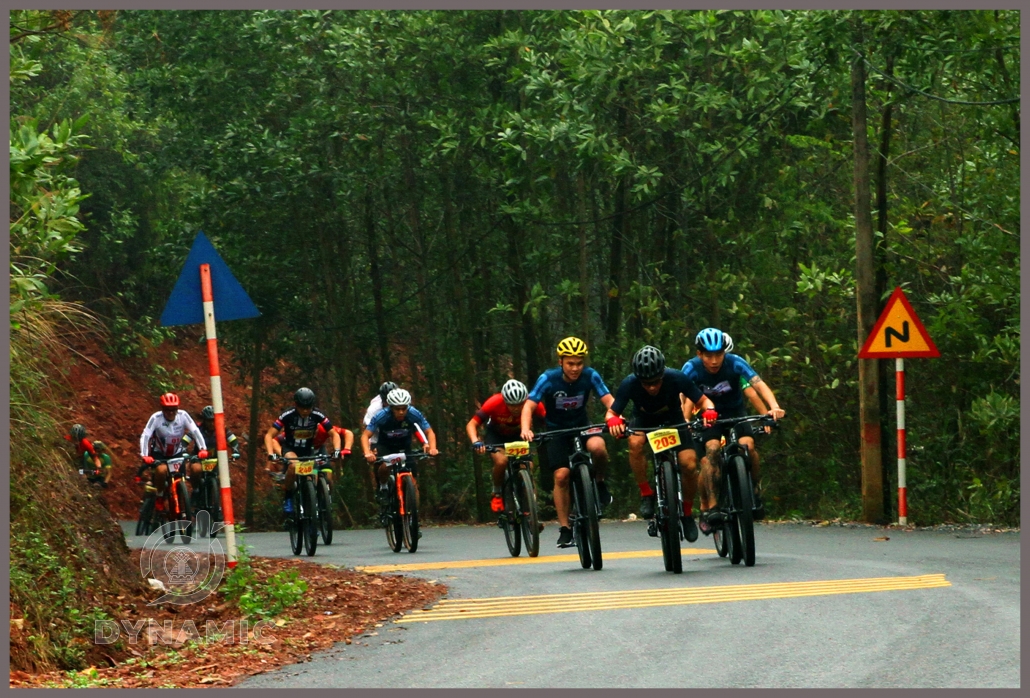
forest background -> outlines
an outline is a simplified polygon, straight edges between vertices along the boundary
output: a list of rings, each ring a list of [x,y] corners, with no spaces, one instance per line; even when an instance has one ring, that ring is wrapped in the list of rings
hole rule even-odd
[[[489,486],[485,460],[473,457],[462,429],[475,408],[511,376],[530,384],[552,364],[557,340],[572,333],[590,343],[592,364],[614,390],[641,344],[657,344],[675,368],[693,355],[692,336],[704,326],[720,326],[774,390],[789,419],[761,446],[769,517],[859,518],[862,512],[857,361],[854,75],[861,75],[870,173],[866,198],[875,231],[876,314],[895,285],[903,287],[943,357],[907,361],[909,521],[1019,523],[1019,13],[1014,11],[447,11],[12,11],[11,16],[11,143],[12,487],[32,455],[34,430],[62,419],[46,353],[68,325],[100,323],[112,354],[145,361],[161,341],[196,341],[201,330],[167,331],[156,324],[193,238],[203,229],[262,312],[260,319],[220,324],[219,333],[238,361],[231,369],[257,386],[262,371],[275,368],[282,390],[255,390],[247,458],[261,460],[259,409],[278,408],[298,384],[311,385],[332,419],[355,430],[378,383],[390,377],[410,389],[438,433],[443,456],[421,478],[424,506],[438,518],[485,521]],[[890,515],[896,486],[892,362],[880,362],[885,508]],[[344,500],[364,522],[374,510],[365,475],[353,469],[343,477]],[[638,502],[621,444],[612,467],[617,511],[629,512]],[[175,374],[154,366],[155,389],[175,388]]]

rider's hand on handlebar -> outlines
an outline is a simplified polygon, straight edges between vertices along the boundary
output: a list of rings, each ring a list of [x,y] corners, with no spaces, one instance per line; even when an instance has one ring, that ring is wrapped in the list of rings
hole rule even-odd
[[[481,441],[476,441],[471,445],[477,454],[481,454],[485,453],[485,444]]]
[[[523,440],[532,442],[534,439],[534,432],[530,429],[525,429],[521,431],[521,437]]]
[[[201,449],[203,450],[198,451],[197,456],[200,460],[203,460],[208,458],[208,451],[205,449]]]
[[[605,421],[611,435],[617,438],[621,438],[625,433],[626,430],[625,421],[621,416],[616,415]]]
[[[428,446],[425,450],[429,455],[431,457],[435,457],[439,455],[439,450],[435,448],[428,448]]]
[[[708,426],[718,418],[718,414],[716,410],[712,409],[709,409],[702,412],[702,418],[704,426]]]
[[[785,417],[785,411],[779,408],[771,409],[766,413],[775,420]]]
[[[374,463],[376,459],[376,458],[375,454],[371,452],[368,452],[364,454],[365,459],[370,463]]]
[[[143,462],[147,465],[151,465],[155,462],[153,457],[148,455],[142,458]]]

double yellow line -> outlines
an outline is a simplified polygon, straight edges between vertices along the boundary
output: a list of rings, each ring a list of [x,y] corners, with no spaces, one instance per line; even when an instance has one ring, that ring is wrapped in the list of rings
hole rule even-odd
[[[579,562],[578,552],[577,554],[549,555],[534,558],[526,557],[511,557],[470,560],[391,564],[371,566],[357,566],[356,570],[371,573],[377,573],[401,571],[411,571],[501,566],[525,564],[540,564],[564,562]],[[603,560],[662,557],[662,550],[645,550],[641,551],[611,552],[603,553]],[[681,555],[715,554],[715,550],[709,549],[681,548]]]
[[[943,574],[905,577],[890,577],[707,587],[656,589],[472,599],[444,600],[428,611],[417,610],[403,616],[395,623],[405,623],[588,611],[609,610],[813,596],[938,588],[951,586]]]

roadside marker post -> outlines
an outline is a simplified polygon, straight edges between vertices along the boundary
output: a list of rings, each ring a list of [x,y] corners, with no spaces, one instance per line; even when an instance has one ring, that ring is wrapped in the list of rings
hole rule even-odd
[[[220,378],[215,320],[215,291],[220,299],[219,314],[223,320],[241,319],[259,316],[259,312],[204,234],[198,232],[179,277],[161,316],[161,326],[203,323],[205,327],[215,427],[218,470],[224,527],[227,547],[227,565],[230,569],[236,566],[236,551],[233,510],[225,428],[224,409]],[[200,270],[197,275],[192,269]]]
[[[940,353],[899,285],[894,291],[888,300],[883,311],[858,355],[859,359],[895,359],[896,376],[898,486],[898,524],[907,526],[906,442],[904,358],[938,358]]]

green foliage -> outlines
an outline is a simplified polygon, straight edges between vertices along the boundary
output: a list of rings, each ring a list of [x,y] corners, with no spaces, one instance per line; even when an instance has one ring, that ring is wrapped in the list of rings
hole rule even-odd
[[[263,581],[258,582],[242,539],[238,546],[236,566],[222,584],[222,593],[226,599],[235,602],[246,619],[272,618],[280,615],[299,601],[307,590],[307,584],[295,570],[283,570],[272,575]]]

